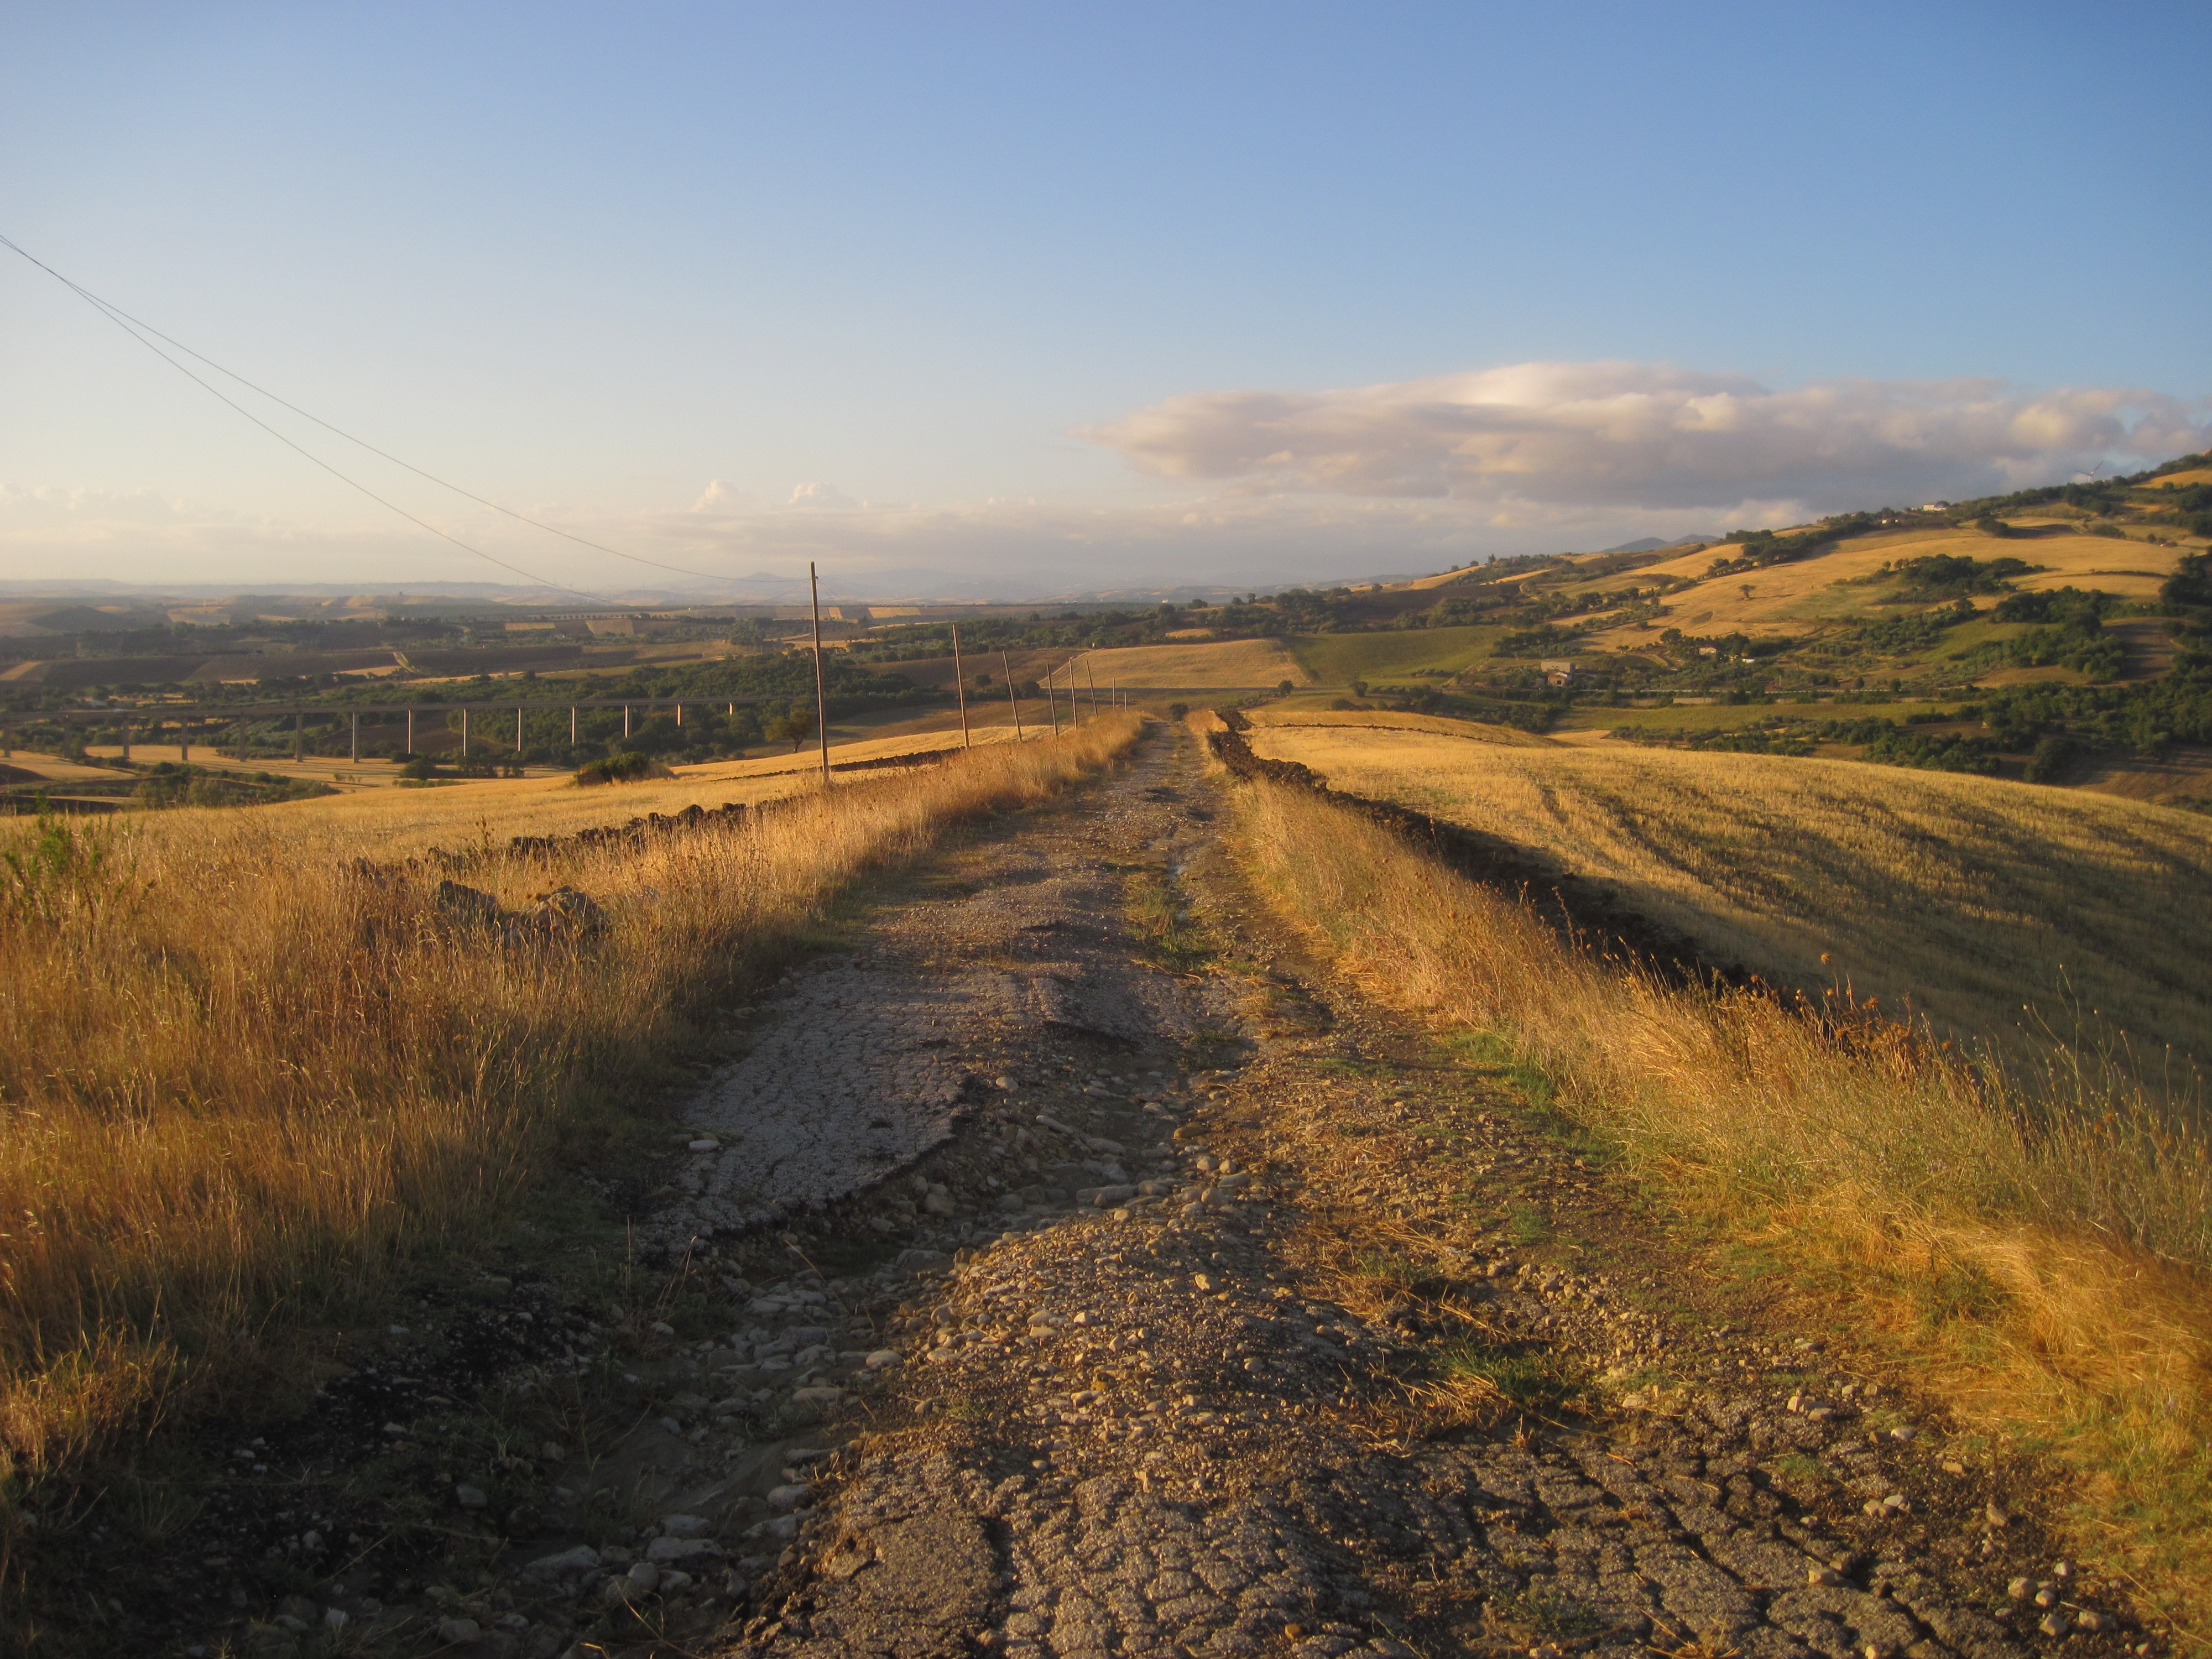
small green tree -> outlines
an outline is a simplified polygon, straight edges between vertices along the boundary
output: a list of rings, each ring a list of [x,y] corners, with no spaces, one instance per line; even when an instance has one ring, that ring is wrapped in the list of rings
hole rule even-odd
[[[2063,769],[2072,752],[2072,745],[2067,738],[2058,734],[2048,734],[2038,740],[2024,769],[2023,778],[2033,784],[2054,781]]]
[[[765,736],[772,741],[790,740],[793,753],[815,734],[816,720],[812,711],[801,706],[794,707],[770,719],[764,726]]]

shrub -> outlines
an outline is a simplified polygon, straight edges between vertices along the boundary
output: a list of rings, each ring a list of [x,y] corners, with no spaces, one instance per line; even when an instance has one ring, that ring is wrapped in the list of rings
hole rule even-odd
[[[2052,782],[2063,771],[2073,751],[2073,744],[2063,736],[2052,734],[2042,737],[2036,744],[2023,772],[2024,781],[2033,783]]]
[[[672,775],[668,769],[644,752],[628,752],[587,763],[574,772],[574,781],[581,787],[638,781],[652,777]]]

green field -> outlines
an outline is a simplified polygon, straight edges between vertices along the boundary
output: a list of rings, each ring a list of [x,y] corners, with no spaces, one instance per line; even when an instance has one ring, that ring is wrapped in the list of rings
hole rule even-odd
[[[1299,636],[1285,641],[1294,656],[1324,685],[1345,685],[1356,679],[1370,681],[1407,676],[1423,669],[1455,672],[1487,654],[1493,642],[1508,630],[1498,626],[1468,626]]]

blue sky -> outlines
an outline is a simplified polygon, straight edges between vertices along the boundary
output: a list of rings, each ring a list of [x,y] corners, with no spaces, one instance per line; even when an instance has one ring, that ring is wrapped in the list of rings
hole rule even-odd
[[[228,366],[421,465],[593,538],[709,574],[786,573],[814,556],[854,586],[961,580],[1048,589],[1144,580],[1341,576],[1694,530],[2065,474],[2107,454],[2202,447],[2212,389],[2201,85],[2212,11],[2177,5],[193,6],[12,6],[0,78],[0,230],[89,288]],[[211,400],[38,271],[12,258],[0,269],[0,569],[11,576],[376,582],[502,576],[364,501]],[[300,440],[449,532],[550,579],[602,592],[666,577],[511,525],[269,410]]]

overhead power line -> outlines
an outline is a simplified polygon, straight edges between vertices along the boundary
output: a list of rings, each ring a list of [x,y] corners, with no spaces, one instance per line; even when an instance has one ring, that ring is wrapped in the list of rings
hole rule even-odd
[[[600,598],[537,575],[473,546],[416,517],[309,451],[242,406],[155,344],[156,338],[243,386],[341,438],[429,482],[522,523],[599,552],[656,568],[721,582],[727,577],[647,558],[580,537],[472,492],[368,442],[247,379],[88,290],[2,234],[0,243],[55,279],[145,347],[229,407],[318,465],[389,510],[477,556],[536,581],[587,598]]]

